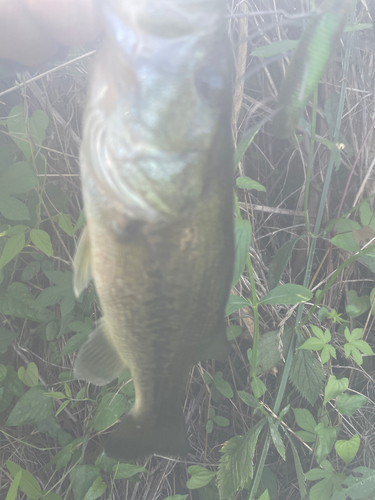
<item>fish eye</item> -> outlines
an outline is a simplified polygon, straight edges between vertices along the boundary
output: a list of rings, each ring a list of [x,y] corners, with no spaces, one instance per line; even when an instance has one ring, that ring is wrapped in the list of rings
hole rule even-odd
[[[195,83],[196,89],[200,97],[204,100],[212,103],[216,103],[219,99],[225,86],[225,82],[222,73],[218,71],[216,67],[212,65],[206,65],[198,70],[195,76]]]

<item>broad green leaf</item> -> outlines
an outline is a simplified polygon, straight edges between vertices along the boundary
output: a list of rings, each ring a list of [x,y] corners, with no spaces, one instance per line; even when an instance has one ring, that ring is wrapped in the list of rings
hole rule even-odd
[[[310,350],[296,350],[291,368],[289,377],[294,386],[307,401],[313,406],[319,396],[323,388],[323,382],[326,376],[319,361],[314,356]],[[297,344],[303,340],[303,336],[298,332]]]
[[[72,469],[69,475],[72,487],[75,500],[84,500],[85,496],[91,487],[94,482],[100,475],[100,470],[98,467],[91,465],[79,465]]]
[[[186,487],[190,489],[197,489],[206,486],[210,482],[212,478],[216,476],[216,472],[209,471],[205,468],[197,465],[193,465],[188,468],[188,472],[191,476],[186,483]]]
[[[248,254],[251,241],[251,225],[249,221],[244,219],[236,218],[234,222],[235,226],[234,228],[235,238],[235,258],[232,285],[233,286],[237,283],[240,277],[244,270],[246,261]]]
[[[38,179],[27,162],[23,161],[21,162],[17,162],[10,166],[0,177],[0,191],[1,195],[5,194],[9,195],[26,193],[35,187],[38,183]]]
[[[244,488],[248,481],[252,479],[253,475],[253,460],[257,442],[260,433],[266,421],[264,418],[263,420],[253,427],[243,436],[236,436],[232,438],[225,444],[221,450],[223,454],[220,459],[220,463],[218,471],[218,487],[220,495],[220,500],[230,499],[240,488]]]
[[[298,349],[314,350],[319,351],[325,347],[326,345],[325,341],[323,341],[315,337],[308,338]]]
[[[81,228],[84,225],[86,221],[85,219],[85,215],[84,210],[81,210],[80,214],[76,223],[74,227],[74,232],[75,232]]]
[[[6,352],[8,348],[15,340],[18,336],[19,333],[14,333],[13,331],[9,330],[6,328],[0,327],[0,354],[2,354]],[[1,380],[1,369],[0,371],[0,382]]]
[[[19,221],[26,220],[30,220],[30,216],[29,211],[27,207],[23,202],[12,196],[10,196],[6,193],[1,193],[0,200],[0,211],[5,218],[12,220]]]
[[[148,474],[148,470],[143,467],[137,465],[122,463],[118,463],[112,467],[112,471],[114,474],[114,479],[128,479],[134,476],[139,473],[144,473]]]
[[[69,329],[74,332],[81,333],[86,333],[88,334],[92,332],[95,326],[95,325],[94,321],[90,318],[89,317],[85,317],[84,322],[80,321],[74,321],[69,323]]]
[[[316,421],[308,409],[297,409],[293,408],[293,410],[298,426],[307,431],[311,433],[315,434]]]
[[[26,385],[29,387],[34,387],[38,385],[39,376],[38,375],[38,370],[37,365],[33,362],[32,362],[28,364],[26,370],[25,367],[21,366],[18,371],[18,376],[21,381]]]
[[[369,309],[371,304],[368,296],[366,295],[358,296],[356,290],[350,290],[348,294],[349,303],[346,306],[346,312],[349,316],[353,317],[357,317],[365,312]]]
[[[48,495],[43,496],[43,500],[63,500],[61,496],[58,494],[52,491],[46,494]]]
[[[74,229],[71,221],[68,215],[62,214],[59,216],[58,223],[60,228],[66,233],[70,236],[73,236],[74,232]]]
[[[348,486],[341,491],[335,492],[331,498],[331,500],[345,500],[349,496],[353,500],[358,500],[364,498],[373,498],[375,491],[375,472],[374,468],[358,467],[353,470],[356,476],[351,475],[344,480],[342,485]]]
[[[280,280],[286,266],[292,254],[295,244],[304,236],[299,236],[284,243],[277,251],[270,264],[269,269],[267,276],[268,286],[270,290],[274,289],[278,284]]]
[[[345,463],[347,465],[353,460],[357,453],[360,445],[360,438],[358,435],[354,435],[350,440],[342,440],[336,441],[335,445],[335,449],[337,453],[342,459]]]
[[[22,475],[22,470],[19,470],[16,474],[9,489],[6,497],[5,500],[16,500],[17,492],[20,482]]]
[[[325,459],[331,450],[336,439],[337,433],[337,429],[333,427],[329,426],[325,426],[323,423],[319,423],[315,428],[315,432],[318,437],[318,444],[316,450],[316,459],[319,464]]]
[[[256,398],[254,398],[254,396],[244,391],[238,391],[237,393],[243,402],[247,405],[251,407],[256,408],[258,407],[258,404]]]
[[[25,122],[24,109],[20,106],[14,106],[9,114],[7,122],[8,130],[13,140],[25,155],[26,159],[29,159],[35,149],[33,143],[37,146],[41,145],[45,138],[45,131],[48,125],[49,121],[48,117],[44,111],[40,110],[36,110],[33,115],[28,117],[26,124]]]
[[[249,189],[249,190],[253,189],[262,192],[266,192],[266,188],[262,185],[256,181],[255,181],[250,178],[245,176],[241,176],[236,178],[236,184],[239,188],[244,189]]]
[[[17,255],[22,251],[25,246],[25,235],[26,234],[22,233],[17,235],[11,236],[7,241],[4,248],[0,258],[0,270]]]
[[[24,282],[31,281],[40,271],[40,262],[34,261],[32,261],[27,264],[23,270],[21,276],[21,281]]]
[[[288,305],[292,305],[302,303],[307,301],[311,299],[313,295],[311,291],[301,285],[289,284],[284,285],[278,286],[273,289],[263,298],[259,301],[259,305],[272,304]]]
[[[239,325],[230,325],[230,326],[226,328],[226,333],[228,342],[229,341],[231,341],[238,337],[238,336],[242,334],[242,327]]]
[[[50,415],[50,416],[36,423],[36,425],[39,431],[45,433],[54,439],[54,440],[59,442],[62,447],[64,447],[72,442],[72,436],[68,433],[64,431],[58,421],[54,415]]]
[[[46,275],[52,283],[56,284],[56,286],[52,286],[44,289],[38,296],[35,302],[37,305],[46,306],[50,306],[55,304],[61,300],[60,308],[62,317],[68,315],[73,309],[75,305],[75,296],[73,291],[72,278],[72,274],[69,270],[64,272],[58,271],[45,271]]]
[[[6,369],[7,370],[6,377],[1,381],[0,394],[0,412],[6,410],[12,402],[14,398],[21,398],[24,393],[23,385],[19,379],[17,374],[11,366],[7,366]],[[2,376],[5,374],[2,368]]]
[[[259,498],[258,500],[270,500],[270,496],[268,492],[268,489],[266,489]]]
[[[54,313],[45,308],[38,306],[32,294],[26,285],[19,282],[13,282],[8,288],[5,294],[0,295],[0,314],[8,315],[40,322],[48,322],[54,319]]]
[[[326,386],[325,391],[325,395],[323,404],[325,404],[332,399],[336,398],[339,394],[341,394],[346,390],[347,390],[349,382],[347,378],[343,378],[338,380],[333,374],[329,379]]]
[[[261,379],[257,377],[254,377],[251,382],[251,386],[254,394],[256,398],[260,398],[267,390],[267,388]]]
[[[232,398],[234,394],[232,389],[229,383],[223,379],[222,372],[218,371],[215,375],[214,380],[214,384],[217,390],[227,398]]]
[[[214,424],[213,420],[209,419],[206,423],[206,431],[209,435],[213,430],[213,426]]]
[[[102,476],[98,476],[95,480],[86,494],[84,498],[84,500],[95,500],[104,494],[105,491],[107,486],[103,481],[101,477]]]
[[[104,430],[112,425],[124,414],[128,407],[128,403],[126,398],[121,394],[117,394],[107,393],[103,398],[96,411],[94,419],[92,423],[95,430],[100,431]]]
[[[339,394],[337,397],[337,408],[339,412],[346,416],[352,416],[356,410],[360,409],[367,402],[367,398],[363,395],[359,394],[352,395],[344,394]]]
[[[366,201],[362,203],[361,203],[359,207],[359,211],[361,224],[363,226],[369,226],[372,220],[373,216],[369,203]]]
[[[26,470],[22,468],[11,460],[7,460],[6,465],[12,477],[15,478],[18,473],[21,472],[21,478],[19,483],[19,487],[24,494],[31,500],[38,500],[41,496],[41,490],[37,481],[31,473]]]
[[[35,246],[49,256],[53,256],[53,250],[51,241],[50,237],[48,233],[40,229],[32,229],[30,233],[30,237]]]
[[[166,500],[186,500],[188,496],[189,495],[171,495],[173,496],[169,496],[164,499]]]
[[[354,240],[353,235],[351,232],[349,233],[338,234],[330,240],[332,244],[344,250],[354,253],[358,252],[360,249],[359,245]]]
[[[245,299],[239,296],[230,294],[226,306],[225,313],[225,317],[237,311],[243,307],[247,307],[250,305],[248,300]]]
[[[265,333],[259,338],[258,349],[259,362],[257,362],[256,371],[256,375],[260,375],[268,372],[282,360],[282,356],[286,357],[294,331],[294,328],[285,328],[284,334],[280,337],[280,331],[273,331]]]
[[[214,419],[213,419],[216,424],[223,427],[229,426],[230,422],[227,418],[223,417],[218,415],[219,416],[215,416]]]
[[[2,364],[0,364],[0,382],[1,382],[6,378],[7,374],[7,368]]]
[[[46,391],[38,386],[30,389],[20,398],[11,412],[7,420],[6,425],[11,426],[20,426],[26,424],[34,424],[37,422],[46,418],[53,413],[53,399],[46,396]]]
[[[278,40],[271,43],[267,45],[259,47],[252,51],[250,55],[260,57],[265,57],[265,58],[274,56],[280,54],[282,54],[290,50],[294,50],[298,46],[299,40]]]

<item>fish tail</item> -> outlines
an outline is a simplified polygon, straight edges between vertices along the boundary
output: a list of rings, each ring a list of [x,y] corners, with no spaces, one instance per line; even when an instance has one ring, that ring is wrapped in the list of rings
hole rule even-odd
[[[128,461],[154,454],[173,456],[185,456],[188,452],[190,448],[187,440],[185,423],[182,411],[179,405],[174,411],[161,411],[157,419],[150,424],[141,416],[131,412],[124,417],[110,436],[105,447],[105,451],[108,456],[118,460],[123,460]],[[142,421],[147,422],[142,425]]]

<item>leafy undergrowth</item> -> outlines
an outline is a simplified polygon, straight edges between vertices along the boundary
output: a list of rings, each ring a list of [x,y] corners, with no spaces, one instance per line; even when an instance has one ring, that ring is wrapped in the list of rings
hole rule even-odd
[[[229,363],[206,362],[191,370],[184,407],[192,453],[184,460],[153,457],[135,464],[118,463],[101,455],[108,428],[133,406],[134,390],[129,370],[125,370],[116,382],[99,389],[72,378],[74,355],[86,339],[100,315],[96,293],[92,286],[77,300],[72,290],[72,257],[84,220],[79,183],[78,159],[80,128],[87,63],[71,54],[72,64],[31,82],[27,73],[13,91],[4,96],[0,131],[0,345],[1,498],[93,500],[97,498],[223,500],[228,498],[249,499],[372,499],[375,494],[375,369],[373,365],[375,300],[374,202],[373,159],[375,151],[373,136],[373,34],[365,4],[360,4],[319,83],[319,90],[309,98],[297,132],[288,139],[273,136],[271,125],[265,121],[276,107],[276,90],[308,17],[301,15],[299,1],[287,22],[282,12],[290,12],[289,2],[277,1],[278,13],[272,1],[264,0],[256,5],[263,14],[247,16],[245,3],[235,5],[229,25],[237,60],[237,90],[234,100],[234,119],[237,128],[235,216],[236,259],[232,291],[227,305],[228,337],[232,345]],[[14,86],[14,76],[0,81],[0,93]],[[247,37],[248,45],[237,43]]]

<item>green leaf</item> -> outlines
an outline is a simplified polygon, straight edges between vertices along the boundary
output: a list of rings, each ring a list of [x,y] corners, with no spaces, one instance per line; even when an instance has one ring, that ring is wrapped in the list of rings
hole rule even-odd
[[[337,397],[337,408],[339,412],[343,415],[348,416],[352,416],[356,410],[360,409],[367,402],[367,398],[363,395],[359,394],[352,395],[344,394],[339,394]]]
[[[294,462],[295,468],[297,475],[299,490],[299,492],[301,496],[301,498],[305,498],[307,493],[306,489],[305,480],[305,476],[301,463],[296,447],[293,442],[293,441],[287,432],[286,431],[286,435],[289,441],[292,451]]]
[[[286,266],[292,254],[294,248],[296,244],[303,236],[299,236],[284,243],[277,251],[270,264],[269,269],[267,276],[268,286],[269,290],[274,289],[278,284],[280,280]]]
[[[330,426],[326,426],[322,423],[319,423],[315,428],[315,432],[318,437],[318,442],[316,450],[316,459],[319,464],[325,459],[331,450],[336,439],[337,433],[337,429]]]
[[[48,397],[52,397],[54,399],[59,399],[57,400],[64,399],[67,397],[64,393],[60,392],[49,392],[45,394]]]
[[[50,237],[48,233],[42,230],[38,229],[32,229],[30,233],[30,237],[35,246],[49,256],[53,256],[53,250],[51,241]]]
[[[230,325],[230,326],[226,328],[226,333],[228,342],[229,341],[231,341],[238,337],[238,336],[242,334],[242,327],[239,325]]]
[[[293,408],[293,410],[297,424],[300,427],[306,431],[315,434],[316,421],[308,409],[297,409]]]
[[[229,383],[223,379],[222,374],[223,376],[222,372],[217,372],[215,375],[214,380],[214,384],[217,390],[227,398],[232,398],[234,394],[232,389]]]
[[[285,447],[281,436],[277,428],[277,425],[273,422],[271,418],[268,418],[270,433],[272,440],[278,452],[283,459],[284,460],[286,460],[285,453]]]
[[[349,496],[353,500],[358,500],[366,497],[372,499],[375,492],[375,471],[373,468],[361,467],[357,467],[351,472],[355,472],[356,476],[351,475],[343,481],[342,485],[347,487],[342,490],[334,493],[331,500],[345,500]],[[363,476],[359,476],[360,473]]]
[[[193,465],[188,468],[188,472],[191,476],[186,483],[186,487],[190,489],[194,489],[201,488],[205,486],[210,482],[212,478],[216,476],[216,472],[209,471],[205,468],[197,465]]]
[[[30,158],[35,150],[33,143],[38,146],[41,145],[45,138],[45,131],[48,125],[49,121],[48,117],[44,111],[40,110],[36,110],[33,115],[29,117],[25,123],[24,111],[21,106],[15,106],[9,113],[7,122],[8,130],[13,140],[25,155],[26,159]]]
[[[7,241],[4,248],[0,258],[0,270],[17,255],[22,251],[25,246],[25,235],[26,234],[22,233],[17,235],[11,236]]]
[[[367,201],[360,203],[359,210],[361,225],[364,226],[369,226],[371,221],[373,217],[373,214]]]
[[[282,54],[290,50],[294,50],[298,46],[299,40],[278,40],[271,43],[267,45],[259,47],[252,51],[250,55],[260,57],[265,57],[265,58],[274,56],[280,54]]]
[[[283,335],[281,337],[281,332],[277,331],[273,331],[265,333],[259,338],[258,349],[259,363],[257,358],[256,375],[260,375],[268,372],[282,360],[282,356],[286,357],[290,344],[291,339],[294,334],[294,328],[285,328]]]
[[[59,226],[64,232],[70,236],[73,236],[74,232],[74,229],[71,221],[68,215],[62,214],[59,217],[58,222]]]
[[[29,290],[26,285],[19,282],[13,282],[8,288],[5,294],[0,295],[0,314],[8,315],[40,322],[48,322],[54,319],[54,313],[42,307],[38,307],[31,292]]]
[[[2,354],[6,352],[8,348],[15,340],[18,336],[18,333],[15,333],[5,328],[0,327],[0,354]],[[0,382],[1,380],[1,370],[0,372]]]
[[[240,218],[236,218],[234,222],[235,226],[234,228],[235,236],[235,258],[232,285],[233,286],[237,283],[240,277],[244,270],[246,261],[248,254],[251,241],[251,225],[249,221]]]
[[[43,500],[63,500],[61,496],[58,494],[52,491],[51,491],[46,494],[48,495],[43,496]]]
[[[46,391],[42,388],[38,386],[30,389],[20,398],[11,412],[7,420],[6,425],[11,426],[20,426],[26,424],[33,424],[46,418],[53,413],[53,399],[46,396]]]
[[[256,398],[250,394],[244,391],[238,391],[237,393],[243,402],[247,405],[251,407],[256,408],[258,407],[258,404]]]
[[[213,430],[213,424],[214,424],[213,420],[209,419],[208,419],[206,423],[206,431],[209,435]]]
[[[359,245],[354,240],[353,235],[351,232],[349,233],[338,234],[330,240],[332,244],[344,250],[354,253],[358,252],[360,249]]]
[[[263,298],[259,301],[258,305],[272,304],[291,305],[302,303],[307,301],[311,299],[313,295],[311,291],[301,285],[289,284],[278,286],[273,289]]]
[[[21,478],[19,483],[19,487],[24,494],[31,500],[38,500],[41,496],[41,490],[37,481],[31,473],[26,470],[22,468],[11,460],[7,460],[6,465],[12,477],[15,478],[18,473],[21,472]]]
[[[266,192],[266,188],[262,185],[256,181],[251,179],[251,178],[245,176],[241,176],[236,178],[236,184],[239,188],[244,189],[249,189],[249,190],[253,189],[262,192]]]
[[[26,385],[29,387],[34,387],[38,385],[39,376],[38,375],[38,370],[37,365],[33,362],[32,362],[27,365],[26,371],[23,366],[20,367],[18,371],[18,376],[21,381]]]
[[[254,394],[256,398],[260,398],[267,390],[267,388],[261,379],[257,377],[254,377],[251,382],[251,386]]]
[[[259,125],[256,126],[251,128],[246,131],[242,137],[235,150],[234,155],[234,165],[236,169],[238,165],[238,164],[242,159],[247,150],[251,144],[260,127]]]
[[[96,479],[100,476],[100,471],[98,467],[90,465],[79,465],[72,469],[69,475],[72,487],[75,500],[83,500]]]
[[[225,317],[237,311],[243,307],[247,307],[250,305],[248,300],[236,295],[229,295],[229,297],[226,306],[225,313]]]
[[[104,494],[105,491],[107,486],[103,481],[101,477],[102,476],[98,476],[95,480],[86,494],[84,498],[84,500],[95,500]]]
[[[353,317],[357,317],[365,312],[369,309],[371,304],[368,296],[364,295],[358,297],[356,290],[350,290],[348,294],[348,298],[349,302],[346,306],[346,312],[349,316]]]
[[[139,473],[148,473],[147,469],[143,467],[137,465],[122,463],[118,463],[112,467],[112,470],[114,474],[114,479],[128,479],[134,476]]]
[[[40,262],[34,261],[32,261],[27,264],[23,270],[21,276],[21,281],[24,282],[30,281],[39,273],[40,269]]]
[[[81,228],[85,223],[86,222],[84,210],[85,209],[81,210],[80,214],[76,223],[74,227],[74,232],[75,232]]]
[[[103,398],[97,409],[94,419],[92,423],[95,430],[100,431],[104,430],[112,425],[124,414],[128,407],[128,403],[126,398],[121,394],[117,394],[107,393]]]
[[[30,220],[30,216],[29,211],[25,204],[16,198],[9,195],[5,193],[1,193],[0,200],[0,211],[4,217],[8,219],[17,221],[22,220]]]
[[[75,296],[73,291],[72,278],[72,274],[69,270],[64,272],[58,271],[45,271],[46,275],[52,283],[58,285],[46,288],[39,294],[35,302],[37,305],[44,306],[50,306],[55,304],[60,300],[62,300],[61,305],[61,315],[64,316],[68,315],[73,309],[75,305]]]
[[[27,162],[23,161],[24,162],[17,162],[10,166],[0,177],[0,190],[1,196],[5,194],[9,195],[26,193],[35,187],[38,183],[38,179]]]
[[[16,500],[17,492],[20,482],[22,475],[22,470],[19,470],[16,474],[9,489],[6,497],[5,500]]]
[[[343,393],[348,387],[349,382],[347,378],[343,378],[338,380],[333,374],[329,379],[326,386],[325,391],[325,395],[323,404],[325,404],[332,399],[336,398],[338,395]]]
[[[169,496],[164,499],[166,500],[186,500],[188,496],[189,495],[171,495],[173,496]]]
[[[216,424],[223,427],[229,426],[230,422],[227,418],[223,417],[218,415],[219,416],[215,416],[214,419],[213,419]]]
[[[220,460],[218,475],[218,487],[221,500],[227,499],[233,496],[240,488],[244,488],[247,483],[253,476],[253,460],[257,442],[260,433],[266,421],[265,418],[253,427],[243,436],[236,436],[232,438],[225,444],[221,450],[223,454]]]
[[[319,351],[325,347],[326,345],[325,341],[323,341],[317,338],[313,337],[312,337],[308,339],[297,349],[299,349],[314,350]]]
[[[323,382],[326,376],[319,361],[314,356],[310,350],[296,350],[293,360],[290,372],[290,379],[294,386],[307,401],[313,406],[319,396],[323,388]],[[303,336],[299,333],[298,334],[297,342],[303,341]]]
[[[357,453],[360,445],[360,438],[358,435],[354,435],[350,440],[342,440],[336,441],[335,445],[335,449],[337,453],[342,459],[345,463],[347,465],[353,460]]]
[[[0,382],[1,382],[6,378],[7,374],[7,368],[2,364],[0,364]]]

